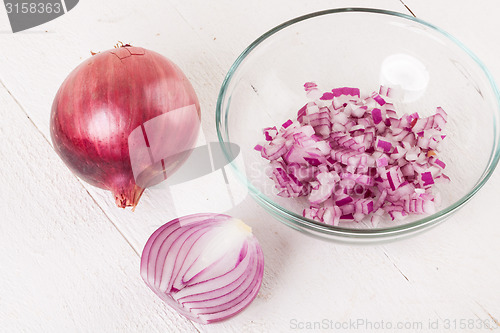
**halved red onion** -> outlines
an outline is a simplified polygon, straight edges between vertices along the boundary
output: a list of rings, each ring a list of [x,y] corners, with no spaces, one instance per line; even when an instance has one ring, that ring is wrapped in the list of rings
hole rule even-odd
[[[423,118],[416,113],[399,116],[389,98],[398,95],[397,89],[381,86],[378,92],[367,95],[361,94],[359,89],[343,87],[322,93],[315,83],[309,82],[303,86],[310,101],[298,111],[297,120],[287,120],[279,130],[275,127],[264,129],[265,142],[254,147],[270,162],[271,170],[268,174],[274,182],[280,196],[293,198],[307,195],[311,206],[303,211],[303,216],[336,226],[342,218],[358,221],[368,221],[375,225],[386,215],[394,220],[403,218],[409,214],[432,214],[440,197],[432,190],[435,182],[450,181],[442,171],[447,165],[437,157],[444,137],[442,133],[447,121],[447,113],[439,106],[434,115]]]
[[[189,319],[204,324],[224,320],[240,312],[251,303],[258,293],[263,278],[264,264],[263,252],[258,241],[252,233],[251,228],[242,221],[227,215],[206,213],[190,215],[172,220],[155,231],[146,243],[141,259],[141,276],[150,289],[169,305]]]

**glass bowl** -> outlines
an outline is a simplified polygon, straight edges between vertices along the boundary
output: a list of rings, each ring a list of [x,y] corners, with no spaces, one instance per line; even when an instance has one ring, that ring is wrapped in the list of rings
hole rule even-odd
[[[354,241],[386,240],[410,235],[440,223],[461,208],[489,179],[499,159],[499,92],[489,72],[476,56],[455,38],[433,25],[416,18],[400,13],[368,8],[343,8],[318,12],[296,18],[278,26],[263,35],[246,48],[231,67],[222,85],[217,101],[216,118],[217,133],[224,154],[257,202],[279,220],[291,227],[315,236],[330,239]],[[378,91],[380,84],[399,84],[404,91],[404,97],[395,102],[398,114],[418,112],[422,116],[432,115],[439,105],[449,114],[444,143],[440,157],[447,165],[445,172],[452,182],[436,186],[443,199],[438,211],[430,216],[414,215],[401,221],[384,220],[376,228],[364,223],[349,222],[331,226],[303,217],[301,212],[307,205],[307,201],[276,196],[273,181],[267,177],[265,171],[269,164],[253,147],[263,140],[262,128],[283,124],[287,119],[296,117],[297,112],[307,101],[304,89],[304,82],[314,81],[324,91],[339,87],[356,87],[367,92]]]

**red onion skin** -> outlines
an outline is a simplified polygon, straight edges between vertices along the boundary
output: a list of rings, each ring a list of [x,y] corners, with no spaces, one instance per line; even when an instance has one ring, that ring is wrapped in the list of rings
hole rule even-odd
[[[159,174],[165,174],[166,160],[152,165],[141,177],[145,178],[139,184],[134,177],[130,157],[128,139],[131,132],[153,118],[182,107],[191,106],[196,109],[195,121],[183,122],[183,119],[175,119],[175,137],[168,136],[169,129],[167,123],[163,128],[164,133],[148,133],[150,141],[155,135],[167,145],[182,147],[185,152],[193,147],[199,130],[200,106],[193,87],[180,69],[168,59],[153,51],[128,45],[96,54],[85,61],[72,71],[62,84],[55,97],[52,107],[50,131],[55,150],[71,170],[78,176],[90,184],[112,192],[119,207],[136,206],[145,188],[153,182],[157,182]],[[170,174],[187,158],[187,153],[178,155],[176,161],[168,160]]]

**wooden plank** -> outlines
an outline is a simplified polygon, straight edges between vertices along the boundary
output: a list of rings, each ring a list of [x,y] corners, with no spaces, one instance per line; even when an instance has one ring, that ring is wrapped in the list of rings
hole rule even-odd
[[[300,16],[315,12],[334,8],[355,7],[371,7],[402,12],[408,12],[399,0],[384,0],[375,2],[368,0],[339,0],[334,2],[323,0],[306,2],[302,1],[276,1],[272,2],[261,0],[246,2],[225,0],[214,3],[201,1],[187,2],[180,0],[171,0],[171,2],[185,20],[201,38],[207,42],[222,67],[227,70],[239,54],[253,41],[269,30],[282,23]]]
[[[189,321],[180,316],[154,297],[139,277],[139,259],[105,215],[77,180],[61,162],[45,139],[19,107],[4,87],[0,84],[0,103],[2,107],[2,120],[0,124],[0,154],[1,158],[0,177],[1,192],[0,203],[1,214],[0,233],[0,265],[2,269],[0,280],[0,330],[7,332],[70,332],[81,331],[108,332],[124,331],[163,332],[180,332],[197,331]]]
[[[460,4],[455,1],[449,0],[436,1],[426,0],[405,0],[405,2],[412,10],[418,18],[423,19],[438,26],[458,39],[468,48],[479,57],[493,74],[497,81],[500,81],[500,64],[498,60],[500,53],[500,23],[498,19],[498,15],[500,8],[499,2],[494,0],[484,0],[476,5],[472,5]]]
[[[484,191],[450,221],[419,237],[383,246],[355,247],[321,242],[298,233],[276,222],[253,201],[247,200],[231,212],[250,223],[262,244],[266,258],[266,268],[262,289],[254,303],[240,315],[223,323],[207,326],[195,325],[199,331],[213,332],[296,331],[294,325],[326,319],[341,323],[353,320],[380,322],[414,321],[423,325],[434,319],[486,318],[488,312],[498,318],[498,295],[492,293],[499,270],[494,257],[485,257],[483,253],[498,253],[499,248],[495,241],[499,229],[493,224],[491,208],[499,198],[491,195],[500,184],[497,171],[496,177]],[[0,68],[0,77],[42,133],[48,139],[48,118],[52,97],[67,73],[93,51],[104,50],[119,40],[157,50],[180,65],[194,84],[202,103],[204,129],[207,140],[215,139],[213,112],[219,87],[229,66],[244,48],[263,32],[287,19],[331,6],[329,1],[301,2],[241,2],[219,1],[210,3],[173,1],[156,3],[154,7],[137,2],[128,2],[88,0],[80,4],[68,14],[43,26],[41,33],[4,34]],[[73,181],[68,186],[69,173],[47,148],[45,153],[50,162],[44,172],[61,174],[65,184],[55,198],[41,189],[51,181],[44,181],[35,187],[28,187],[37,208],[33,214],[19,209],[6,213],[9,221],[37,219],[44,223],[57,221],[56,225],[46,229],[47,237],[65,238],[67,227],[63,222],[73,217],[75,206],[86,217],[81,219],[96,238],[72,247],[64,242],[53,249],[51,260],[58,260],[50,266],[47,259],[38,267],[43,278],[36,287],[61,294],[68,318],[54,323],[54,328],[79,327],[129,331],[170,330],[176,327],[180,331],[195,330],[166,310],[147,311],[148,306],[165,309],[142,284],[138,275],[138,260],[99,210],[99,206],[139,254],[150,233],[177,214],[168,193],[160,189],[146,192],[135,213],[116,209],[109,193],[85,185],[92,198]],[[112,300],[116,304],[103,303],[104,291],[94,297],[81,293],[82,302],[68,301],[82,272],[97,277],[92,286],[103,280],[112,288],[115,281],[143,291],[130,293],[129,302]],[[17,276],[2,277],[3,285],[11,288],[8,298],[16,310],[16,316],[28,317],[32,313],[39,313],[27,325],[40,325],[52,318],[41,298],[34,297],[15,283]],[[116,252],[111,252],[115,261],[101,258],[93,267],[90,260],[108,250],[108,246],[118,252],[126,267],[120,278],[102,273],[108,265],[117,265]],[[79,265],[68,272],[69,278],[57,288],[50,284],[70,265]],[[381,1],[376,4],[389,9],[406,10],[399,1]],[[94,308],[103,309],[99,304],[108,304],[105,310],[113,314],[112,321],[97,315]],[[56,209],[44,202],[46,197],[69,201]],[[122,310],[127,317],[126,327],[111,326]],[[32,239],[23,244],[46,250],[49,246]],[[18,256],[38,262],[36,251],[27,251]],[[7,316],[4,322],[19,330],[19,322]],[[134,301],[144,303],[134,312],[126,306]],[[72,242],[82,232],[74,222],[68,228],[75,228]],[[82,314],[90,313],[93,323],[83,322]],[[30,175],[41,175],[27,167],[19,170]],[[90,248],[92,256],[81,259],[81,253]],[[357,6],[373,6],[371,1],[359,1]],[[37,280],[26,277],[23,284],[30,285]],[[337,1],[338,6],[352,5],[351,1]],[[71,254],[71,261],[62,256],[61,252]],[[13,147],[23,147],[28,144],[16,142]],[[488,230],[489,237],[484,238],[483,229]],[[9,201],[9,205],[18,204],[18,200]],[[10,265],[10,259],[0,259]],[[14,298],[20,292],[22,299]],[[33,306],[22,309],[31,302]],[[13,122],[13,128],[21,128]],[[84,271],[89,265],[94,268]]]
[[[495,211],[500,199],[498,189],[500,185],[500,173],[497,169],[490,180],[470,203],[441,228],[448,228],[433,239],[416,239],[406,247],[393,248],[394,244],[388,246],[398,266],[415,278],[430,293],[441,294],[440,300],[441,304],[456,304],[459,311],[443,308],[438,312],[442,317],[460,318],[460,312],[464,318],[481,318],[493,323],[493,328],[498,328],[500,324],[500,293],[496,292],[497,279],[500,269],[498,261],[490,255],[500,250],[497,240],[500,233],[500,226]],[[498,84],[500,80],[500,64],[497,60],[500,56],[500,22],[497,17],[500,7],[498,1],[486,0],[477,5],[472,5],[457,1],[403,0],[418,18],[428,21],[454,36],[479,57],[491,73]],[[427,246],[435,242],[438,246]],[[455,282],[450,286],[450,280]]]

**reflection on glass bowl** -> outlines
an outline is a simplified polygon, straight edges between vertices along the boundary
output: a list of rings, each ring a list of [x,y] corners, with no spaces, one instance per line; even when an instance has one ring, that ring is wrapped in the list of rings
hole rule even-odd
[[[418,100],[424,93],[429,82],[429,74],[424,64],[416,58],[410,55],[402,53],[393,54],[384,59],[381,66],[380,75],[380,81],[382,85],[386,86],[399,88],[403,94],[402,99],[403,97],[404,102],[412,102]]]

